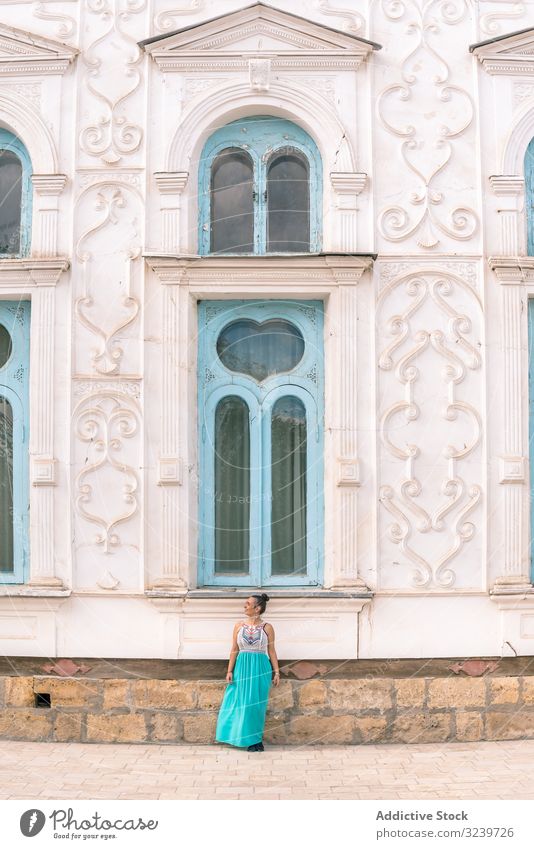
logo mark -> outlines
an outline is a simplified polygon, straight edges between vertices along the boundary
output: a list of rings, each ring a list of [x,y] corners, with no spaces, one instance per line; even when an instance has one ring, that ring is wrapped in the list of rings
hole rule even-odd
[[[45,813],[38,809],[29,809],[23,813],[20,819],[20,828],[23,835],[28,837],[32,837],[40,833],[46,821]]]

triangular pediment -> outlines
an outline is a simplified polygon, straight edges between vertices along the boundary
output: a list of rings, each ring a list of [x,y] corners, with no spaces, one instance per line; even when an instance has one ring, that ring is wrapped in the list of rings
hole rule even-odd
[[[381,45],[345,33],[261,3],[256,3],[238,10],[140,43],[160,64],[172,58],[205,59],[209,56],[224,58],[253,56],[286,57],[292,56],[303,57],[319,56],[364,58],[374,49],[379,49]]]
[[[470,46],[470,51],[476,56],[487,71],[493,74],[534,74],[534,27],[511,33]]]
[[[26,71],[31,72],[39,71],[43,73],[62,73],[78,53],[76,49],[56,41],[0,23],[0,72]]]

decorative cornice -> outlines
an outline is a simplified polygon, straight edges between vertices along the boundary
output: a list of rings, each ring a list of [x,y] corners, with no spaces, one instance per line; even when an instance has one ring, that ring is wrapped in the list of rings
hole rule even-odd
[[[55,286],[59,280],[62,273],[70,267],[69,259],[62,257],[57,258],[0,258],[0,291],[4,287],[22,286],[21,287],[40,285],[49,286]]]
[[[0,57],[0,75],[18,74],[37,75],[41,76],[48,75],[63,75],[66,71],[72,59],[55,59],[47,58],[39,59],[35,57],[25,57],[18,59],[14,59],[10,57]]]
[[[475,55],[485,70],[491,75],[516,75],[527,76],[534,75],[534,28],[527,28],[522,30],[487,40],[470,46],[468,50]]]
[[[57,196],[61,194],[67,182],[67,176],[60,174],[46,175],[32,174],[31,179],[37,194],[44,196]]]
[[[499,197],[510,196],[518,196],[522,194],[524,190],[525,182],[523,177],[514,175],[491,175],[489,179],[491,187],[495,195]]]
[[[374,255],[341,254],[277,256],[185,257],[148,254],[145,258],[149,266],[157,275],[161,283],[174,285],[207,284],[220,284],[221,288],[229,285],[246,288],[259,284],[272,283],[283,283],[311,287],[317,287],[357,283],[364,272],[372,267]]]
[[[530,76],[534,75],[534,57],[525,57],[521,59],[518,58],[513,60],[504,57],[501,59],[489,58],[477,56],[484,69],[491,75],[503,75]]]
[[[534,283],[534,257],[530,256],[516,256],[514,257],[489,257],[488,260],[490,267],[496,275],[500,283],[505,284],[516,284]]]
[[[363,172],[331,172],[330,176],[333,189],[336,193],[348,195],[357,195],[361,193],[366,186],[367,178],[367,174]]]
[[[234,72],[249,71],[249,58],[240,54],[233,56],[226,55],[222,56],[218,53],[203,53],[198,56],[178,56],[166,53],[153,54],[154,60],[162,72],[166,73],[173,72],[183,73],[192,72]],[[357,70],[366,56],[343,56],[297,55],[290,56],[281,55],[271,59],[271,71],[308,71],[320,73],[331,70]]]
[[[185,171],[179,172],[156,172],[154,176],[157,187],[161,195],[172,195],[181,193],[187,184],[189,172]]]

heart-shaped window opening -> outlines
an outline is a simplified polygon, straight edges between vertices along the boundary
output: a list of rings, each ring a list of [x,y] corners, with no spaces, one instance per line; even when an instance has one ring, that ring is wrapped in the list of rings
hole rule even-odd
[[[273,319],[261,323],[251,319],[241,319],[228,324],[221,332],[217,340],[217,353],[224,366],[232,372],[245,374],[260,382],[271,376],[288,372],[294,369],[303,357],[305,344],[302,335],[296,326],[285,320]]]

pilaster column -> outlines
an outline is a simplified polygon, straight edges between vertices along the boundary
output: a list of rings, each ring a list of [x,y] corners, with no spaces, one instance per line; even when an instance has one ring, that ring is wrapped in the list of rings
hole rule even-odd
[[[489,178],[494,193],[499,199],[499,207],[497,211],[500,219],[500,250],[501,256],[516,256],[525,252],[525,243],[523,228],[524,182],[523,177],[516,176],[494,175]]]
[[[161,576],[152,582],[152,589],[157,590],[179,591],[187,589],[187,580],[181,573],[181,564],[187,561],[181,530],[184,520],[181,504],[183,462],[180,453],[180,417],[187,404],[186,396],[187,388],[183,380],[180,365],[181,349],[187,334],[187,291],[172,277],[166,281],[159,279],[167,284],[162,287],[162,402],[160,443],[161,453],[158,463],[158,484],[161,488],[161,549],[162,553]]]
[[[54,456],[54,336],[55,291],[53,286],[38,286],[32,295],[31,309],[30,386],[30,476],[32,487],[30,502],[30,572],[29,586],[37,587],[63,587],[62,581],[55,574],[54,517],[54,495],[53,488],[56,484],[56,463]]]
[[[162,248],[165,253],[178,254],[181,249],[180,231],[181,197],[188,180],[188,172],[159,172],[154,175],[160,196],[162,243]]]
[[[358,207],[357,203],[358,195],[364,190],[367,180],[367,174],[354,172],[332,172],[330,176],[337,209],[337,226],[335,226],[332,241],[332,250],[340,250],[346,252],[356,252],[358,243],[357,218]]]
[[[528,359],[528,343],[524,320],[526,295],[523,285],[531,275],[534,283],[534,260],[525,258],[531,269],[525,268],[523,256],[490,258],[489,262],[501,285],[501,352],[504,368],[503,403],[503,452],[499,458],[499,482],[504,487],[503,500],[503,526],[504,530],[502,574],[496,579],[492,594],[501,594],[521,592],[531,588],[529,573],[530,556],[528,542],[528,505],[529,501],[527,451],[523,424],[524,420],[523,400],[527,394],[523,390],[526,380],[524,366]]]
[[[58,255],[58,235],[59,197],[65,186],[67,179],[66,175],[45,175],[33,174],[31,178],[34,189],[34,201],[35,205],[34,214],[35,227],[32,242],[32,256],[51,257]]]
[[[332,269],[338,285],[336,316],[332,322],[337,338],[337,347],[335,368],[336,382],[336,399],[337,421],[334,415],[335,484],[333,514],[336,518],[335,558],[333,581],[335,587],[353,587],[369,591],[364,581],[358,574],[358,489],[360,485],[360,472],[358,454],[357,385],[358,335],[358,284],[364,269],[349,271],[340,265]]]

